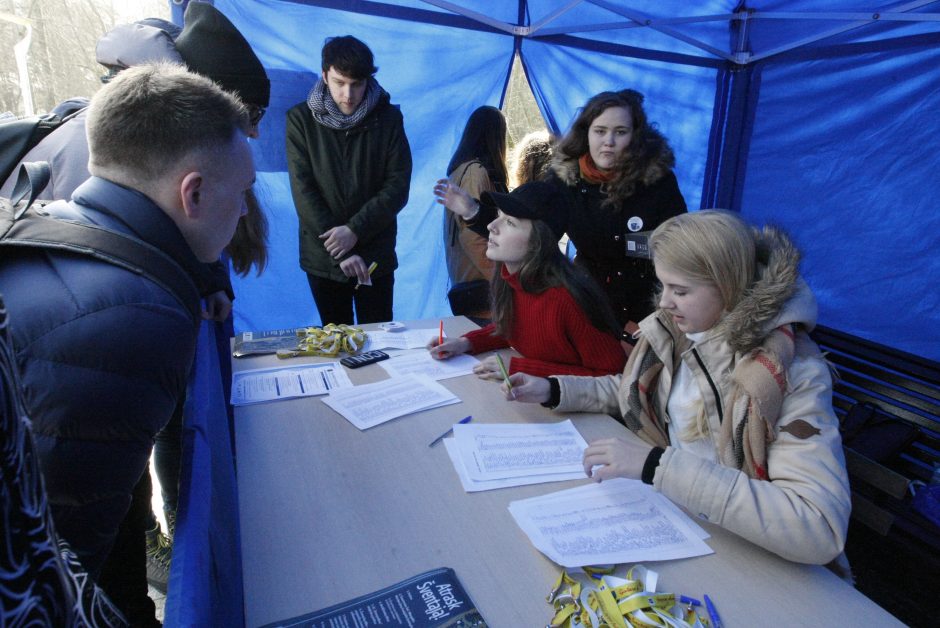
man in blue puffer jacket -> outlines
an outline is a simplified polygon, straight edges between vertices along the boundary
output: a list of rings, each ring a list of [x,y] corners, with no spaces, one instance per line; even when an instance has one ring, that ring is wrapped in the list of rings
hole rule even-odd
[[[0,252],[0,292],[4,293],[13,323],[11,330],[56,529],[69,542],[92,577],[97,575],[109,551],[135,485],[145,470],[155,434],[163,427],[184,391],[194,351],[200,305],[184,302],[152,280],[107,262],[63,250],[1,247]],[[70,202],[59,201],[45,207],[50,215],[129,235],[153,247],[155,255],[170,259],[193,278],[195,302],[205,277],[205,263],[217,260],[245,209],[245,195],[254,181],[254,168],[247,138],[250,124],[246,107],[211,81],[172,65],[142,65],[123,72],[95,95],[87,115],[91,178],[76,190]]]

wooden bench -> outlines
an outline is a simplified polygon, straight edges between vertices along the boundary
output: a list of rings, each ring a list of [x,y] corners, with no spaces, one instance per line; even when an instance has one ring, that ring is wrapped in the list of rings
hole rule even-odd
[[[940,463],[940,363],[874,343],[833,329],[820,326],[811,334],[837,372],[833,388],[833,406],[842,424],[844,446],[852,493],[852,519],[846,551],[856,576],[858,588],[895,615],[914,626],[933,612],[931,586],[924,578],[926,574],[940,573],[940,528],[911,507],[912,489],[917,482],[929,483],[936,464]]]
[[[888,534],[894,525],[902,526],[916,536],[932,542],[935,548],[940,549],[940,536],[935,526],[921,530],[921,524],[931,524],[915,516],[912,522],[909,505],[912,481],[929,482],[935,465],[940,463],[940,363],[906,353],[828,328],[820,326],[811,334],[838,373],[834,386],[833,405],[843,425],[846,459],[853,491],[853,516],[882,535]],[[861,416],[871,416],[867,424],[882,423],[887,440],[903,441],[898,452],[872,459],[870,451],[860,451],[852,446],[852,424]],[[889,442],[882,445],[891,450]]]

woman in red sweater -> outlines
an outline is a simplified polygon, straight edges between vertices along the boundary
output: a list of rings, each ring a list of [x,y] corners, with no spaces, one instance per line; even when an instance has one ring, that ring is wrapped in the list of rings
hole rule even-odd
[[[523,356],[510,359],[509,373],[522,372],[544,377],[550,374],[589,375],[594,376],[621,372],[627,359],[619,342],[619,327],[603,293],[590,276],[570,263],[559,250],[558,241],[563,234],[563,219],[555,205],[556,192],[552,186],[541,182],[532,182],[519,187],[509,194],[484,192],[480,201],[498,209],[497,218],[488,225],[489,237],[486,255],[496,263],[491,293],[493,322],[485,327],[439,344],[437,337],[427,345],[434,359],[445,359],[464,352],[473,354],[512,346]],[[495,356],[490,356],[473,370],[483,379],[502,379]]]

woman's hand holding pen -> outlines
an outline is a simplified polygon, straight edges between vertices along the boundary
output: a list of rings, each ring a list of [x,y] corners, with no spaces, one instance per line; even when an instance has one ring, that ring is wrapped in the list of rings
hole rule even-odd
[[[445,359],[468,352],[471,348],[470,341],[463,337],[451,338],[445,338],[442,343],[438,337],[434,337],[426,345],[432,357],[439,360]]]
[[[477,213],[479,209],[479,203],[475,200],[464,190],[460,186],[450,183],[448,179],[439,179],[434,188],[434,193],[437,198],[437,202],[443,205],[449,210],[466,220],[472,219]]]
[[[515,373],[509,376],[509,382],[512,387],[511,389],[504,383],[500,386],[507,400],[512,400],[531,403],[543,403],[548,401],[550,396],[550,384],[547,378],[538,377],[523,373]]]
[[[642,474],[644,465],[651,450],[652,446],[632,434],[627,437],[619,437],[603,439],[592,442],[584,452],[583,461],[583,467],[587,476],[592,478],[597,482],[616,477],[632,479],[639,479]]]

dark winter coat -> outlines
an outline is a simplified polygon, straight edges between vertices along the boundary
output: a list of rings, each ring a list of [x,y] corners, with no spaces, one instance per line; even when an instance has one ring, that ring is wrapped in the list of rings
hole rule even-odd
[[[583,266],[594,278],[607,295],[612,308],[621,325],[629,321],[639,322],[655,309],[652,301],[656,278],[652,262],[647,259],[627,257],[624,234],[637,231],[650,232],[669,218],[685,212],[686,206],[673,171],[664,164],[671,160],[671,152],[648,165],[645,179],[637,184],[635,192],[616,206],[601,206],[606,197],[600,185],[588,183],[580,177],[577,161],[567,160],[554,163],[549,180],[564,191],[562,197],[567,205],[566,231],[577,250],[576,264]]]
[[[356,235],[359,241],[347,255],[360,255],[367,264],[377,262],[375,277],[391,274],[397,267],[395,248],[397,232],[397,213],[407,204],[412,168],[411,151],[403,128],[403,118],[398,108],[390,104],[386,95],[360,125],[346,130],[332,129],[315,122],[306,101],[288,110],[286,147],[292,194],[300,225],[300,266],[306,272],[315,276],[341,282],[350,281],[339,267],[340,262],[329,255],[318,236],[333,227],[347,225]]]
[[[86,255],[42,249],[4,247],[0,261],[0,288],[10,314],[12,337],[57,532],[70,543],[89,572],[95,576],[106,558],[131,499],[132,490],[146,469],[155,436],[167,423],[184,392],[193,357],[198,324],[189,308],[199,311],[198,304],[182,304],[166,290],[144,276]],[[142,194],[93,176],[75,191],[72,202],[57,201],[46,208],[52,216],[93,224],[137,237],[171,257],[194,279],[204,271],[175,224],[163,211]]]

